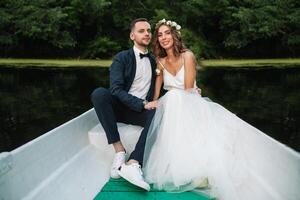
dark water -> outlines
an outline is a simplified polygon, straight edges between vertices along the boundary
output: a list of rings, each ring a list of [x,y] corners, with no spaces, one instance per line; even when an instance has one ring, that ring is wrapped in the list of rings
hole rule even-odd
[[[39,69],[28,69],[0,68],[0,121],[1,125],[0,132],[0,151],[9,151],[27,142],[77,116],[92,107],[90,100],[90,94],[94,88],[101,86],[108,87],[108,70],[99,68],[97,69]]]
[[[0,68],[0,152],[5,151],[9,151],[27,142],[77,116],[92,107],[90,100],[90,93],[99,86],[108,87],[108,69],[103,68],[91,69],[84,68],[52,69],[44,69],[28,68],[24,69],[6,68]],[[300,68],[294,68],[285,69],[226,69],[224,68],[200,70],[198,74],[198,84],[202,89],[203,96],[207,96],[214,101],[220,103],[243,119],[269,135],[299,151],[300,151]]]

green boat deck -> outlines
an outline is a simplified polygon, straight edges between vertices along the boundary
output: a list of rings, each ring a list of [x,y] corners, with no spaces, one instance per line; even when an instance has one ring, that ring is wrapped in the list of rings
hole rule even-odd
[[[150,192],[146,192],[146,191],[133,185],[125,180],[125,179],[120,178],[122,179],[110,179],[101,190],[94,199],[95,200],[130,200],[134,199],[137,200],[141,199],[146,200],[213,200],[214,198],[209,197],[206,195],[193,192],[174,193],[170,193],[163,191],[156,190],[151,187],[151,191]]]

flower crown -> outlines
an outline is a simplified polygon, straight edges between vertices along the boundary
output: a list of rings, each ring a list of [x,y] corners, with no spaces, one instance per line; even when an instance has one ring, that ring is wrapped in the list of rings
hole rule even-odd
[[[167,25],[174,28],[178,31],[180,31],[181,27],[181,26],[174,21],[170,21],[169,19],[168,21],[165,19],[160,20],[158,23],[157,22],[155,28],[157,28],[161,25],[163,25],[161,24]]]

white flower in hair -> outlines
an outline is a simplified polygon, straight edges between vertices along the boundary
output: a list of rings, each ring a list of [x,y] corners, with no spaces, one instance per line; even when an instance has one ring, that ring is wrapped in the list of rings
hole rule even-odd
[[[177,23],[173,21],[171,21],[171,25],[172,27],[176,27],[177,25]]]
[[[168,20],[168,22],[165,18],[161,20],[156,24],[156,28],[162,24],[164,24],[170,26],[174,28],[180,33],[179,31],[181,28],[181,26],[174,21],[172,21]]]

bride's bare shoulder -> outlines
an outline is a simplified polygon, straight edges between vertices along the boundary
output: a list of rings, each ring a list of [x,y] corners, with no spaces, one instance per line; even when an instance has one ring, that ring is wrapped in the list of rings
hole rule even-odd
[[[183,52],[182,51],[182,56],[183,56],[185,60],[195,60],[195,56],[193,52],[191,50],[187,49]]]
[[[197,64],[196,58],[193,52],[192,51],[187,49],[187,50],[182,53],[182,55],[184,59],[184,61],[187,66],[192,66],[190,67],[195,68]]]
[[[164,68],[166,58],[159,58],[157,57],[156,59],[158,68],[160,69]]]

